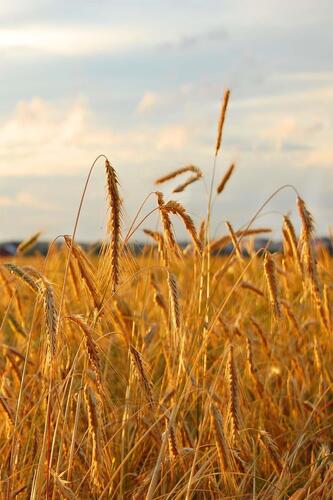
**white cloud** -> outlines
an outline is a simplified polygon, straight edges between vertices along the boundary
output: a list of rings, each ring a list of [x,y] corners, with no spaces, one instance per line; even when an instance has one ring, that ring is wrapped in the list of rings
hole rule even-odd
[[[82,98],[77,99],[70,103],[48,102],[39,98],[17,103],[14,112],[0,123],[0,175],[36,175],[71,174],[80,171],[85,172],[95,157],[102,153],[106,154],[118,164],[130,164],[142,167],[142,175],[147,169],[147,162],[159,161],[162,151],[168,150],[170,154],[188,145],[190,141],[190,131],[186,125],[172,124],[165,126],[148,126],[125,130],[120,132],[107,126],[98,126],[87,102]]]
[[[160,99],[160,96],[155,92],[147,91],[139,102],[137,108],[137,109],[140,113],[144,113],[151,110],[152,109],[157,105]]]
[[[0,206],[5,207],[26,208],[31,209],[50,210],[54,210],[58,208],[54,205],[37,199],[28,192],[22,191],[11,197],[7,196],[0,196]]]
[[[161,151],[172,150],[176,150],[185,149],[189,141],[189,131],[187,127],[182,125],[175,125],[162,129],[158,137],[157,145],[157,149]]]
[[[68,56],[86,54],[92,54],[100,52],[120,52],[139,45],[147,43],[150,39],[151,35],[147,29],[143,30],[133,27],[117,27],[107,28],[91,25],[93,26],[85,25],[75,26],[62,25],[58,26],[52,25],[46,26],[25,26],[17,28],[0,29],[0,50],[10,50],[14,51],[29,50],[64,56]]]

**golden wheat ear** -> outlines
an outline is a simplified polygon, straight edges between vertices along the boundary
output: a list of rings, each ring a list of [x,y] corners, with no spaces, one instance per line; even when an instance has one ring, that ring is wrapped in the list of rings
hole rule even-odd
[[[223,127],[225,119],[228,103],[230,95],[230,91],[228,88],[225,92],[224,97],[222,103],[220,117],[218,125],[217,137],[215,151],[215,155],[216,157],[220,149],[222,140],[222,135]]]
[[[235,164],[233,163],[232,163],[221,180],[217,188],[217,194],[221,194],[229,180],[232,175],[235,168]]]
[[[277,318],[281,316],[281,310],[279,297],[278,284],[276,274],[276,268],[275,263],[269,251],[266,250],[264,260],[264,271],[267,283],[269,295],[270,302],[273,309],[274,315]]]
[[[114,293],[119,282],[120,274],[120,254],[121,232],[121,201],[119,193],[119,185],[116,172],[108,160],[106,158],[105,164],[107,183],[107,189],[110,212],[108,227],[111,237],[111,268],[112,288]]]

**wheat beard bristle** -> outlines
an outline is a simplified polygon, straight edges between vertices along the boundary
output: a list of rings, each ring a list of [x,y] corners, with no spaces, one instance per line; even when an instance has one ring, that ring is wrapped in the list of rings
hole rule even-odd
[[[115,170],[106,159],[105,164],[107,179],[108,196],[111,212],[109,222],[109,230],[111,234],[111,272],[113,293],[115,290],[119,282],[120,270],[119,260],[120,254],[121,224],[121,203],[119,193],[117,176]]]

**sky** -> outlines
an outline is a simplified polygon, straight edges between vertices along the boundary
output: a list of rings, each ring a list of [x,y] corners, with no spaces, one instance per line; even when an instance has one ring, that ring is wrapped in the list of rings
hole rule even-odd
[[[223,135],[222,150],[217,162],[216,179],[220,179],[232,161],[236,163],[236,170],[224,193],[214,201],[213,236],[224,233],[224,221],[229,220],[235,228],[243,226],[272,193],[283,185],[293,185],[306,201],[315,218],[318,235],[325,235],[333,224],[333,7],[332,0],[182,0],[142,0],[138,1],[88,0],[55,1],[45,0],[1,0],[0,12],[0,241],[24,238],[41,229],[46,240],[72,232],[77,209],[90,165],[99,154],[105,154],[117,170],[124,204],[124,224],[129,226],[145,197],[155,189],[154,179],[178,167],[193,164],[202,168],[206,181],[189,187],[182,195],[170,195],[175,183],[164,186],[165,197],[181,200],[198,225],[205,211],[212,166],[221,99],[226,88],[232,89]],[[98,161],[87,192],[78,232],[79,240],[94,241],[104,236],[106,215],[104,161]],[[284,188],[265,208],[255,224],[274,227],[274,237],[279,238],[283,214],[289,213],[297,225],[295,194],[291,188]],[[141,213],[143,218],[157,203],[151,195]],[[153,215],[142,227],[156,228],[156,220]],[[134,238],[141,241],[145,235],[138,229]],[[184,237],[183,228],[176,226],[178,238]]]

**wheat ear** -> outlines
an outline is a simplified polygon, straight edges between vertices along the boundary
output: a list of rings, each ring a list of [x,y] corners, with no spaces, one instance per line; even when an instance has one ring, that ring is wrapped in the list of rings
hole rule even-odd
[[[18,253],[22,254],[26,252],[34,246],[38,240],[41,234],[41,232],[36,232],[27,239],[23,241],[18,245],[17,249],[17,253]]]
[[[41,289],[43,294],[44,310],[46,326],[46,331],[47,329],[49,347],[50,347],[51,358],[53,361],[56,355],[57,339],[58,310],[57,310],[52,286],[44,277],[41,281]]]
[[[152,408],[155,408],[155,402],[153,394],[153,385],[148,375],[146,365],[143,360],[142,354],[130,343],[130,351],[132,363],[139,380],[141,383],[148,402]]]
[[[69,236],[65,235],[64,239],[67,246],[70,249],[78,267],[82,280],[84,281],[89,292],[93,300],[95,306],[98,311],[101,307],[102,303],[97,287],[95,279],[95,271],[91,264],[79,246],[75,244]]]
[[[98,487],[96,488],[101,488],[101,484],[99,478],[99,465],[101,461],[101,436],[100,419],[98,403],[92,390],[88,385],[85,385],[84,390],[84,396],[87,410],[88,418],[88,432],[91,437],[92,441],[92,469],[91,474],[93,483]]]
[[[106,158],[105,165],[107,180],[107,189],[110,209],[109,230],[111,233],[111,269],[112,285],[113,291],[115,291],[119,281],[120,273],[120,252],[121,230],[121,202],[119,192],[117,175],[115,170]]]
[[[168,282],[169,294],[171,306],[171,313],[173,325],[176,330],[180,328],[180,311],[179,294],[177,282],[175,277],[173,273],[168,272],[167,280]]]
[[[201,253],[202,249],[201,241],[198,237],[195,226],[191,217],[187,213],[184,207],[179,203],[175,201],[170,201],[163,206],[165,210],[179,216],[182,220],[187,230],[190,235],[195,246],[198,252]]]
[[[269,295],[270,302],[273,309],[274,315],[277,318],[281,316],[281,313],[279,297],[277,280],[276,275],[276,268],[275,263],[269,251],[266,250],[264,260],[264,271],[267,283]]]
[[[228,88],[225,92],[221,107],[220,119],[219,120],[218,127],[216,144],[215,151],[215,155],[216,157],[220,149],[222,140],[222,134],[226,113],[227,108],[230,95],[230,91]]]
[[[68,316],[68,319],[79,327],[82,332],[84,336],[86,352],[87,354],[90,366],[96,377],[98,391],[101,396],[104,392],[103,388],[102,379],[98,349],[94,340],[93,335],[93,331],[81,317],[75,316]]]
[[[202,176],[202,174],[201,170],[197,167],[193,165],[189,165],[177,169],[167,174],[166,175],[155,180],[155,184],[158,185],[166,182],[184,173],[188,172],[192,172],[197,176]]]
[[[238,388],[237,375],[236,368],[234,360],[234,355],[233,346],[231,343],[229,350],[228,360],[227,365],[227,372],[229,395],[229,404],[231,424],[231,438],[233,443],[235,442],[237,434],[239,430],[240,419],[239,421],[239,407]]]
[[[217,188],[217,194],[221,194],[229,180],[232,175],[235,168],[235,164],[233,163],[232,163],[221,180]]]

